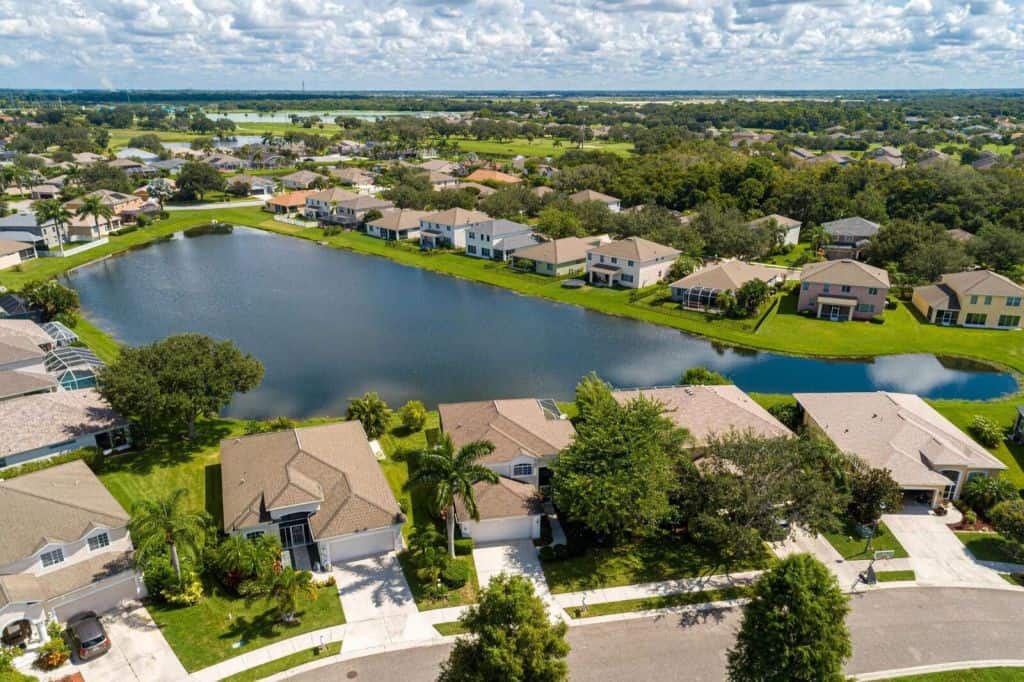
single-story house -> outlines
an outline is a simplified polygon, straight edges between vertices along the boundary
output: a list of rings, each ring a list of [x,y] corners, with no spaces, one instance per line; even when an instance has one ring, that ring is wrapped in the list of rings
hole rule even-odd
[[[892,146],[882,146],[865,152],[863,158],[867,160],[886,164],[894,168],[902,168],[907,164],[900,149]]]
[[[543,502],[537,488],[528,483],[501,476],[497,483],[479,482],[473,485],[474,499],[476,503],[479,521],[474,521],[460,498],[456,500],[456,516],[463,536],[470,537],[477,543],[539,538],[541,534],[541,518],[543,514]]]
[[[58,382],[51,374],[19,370],[0,370],[0,401],[41,393],[53,392],[58,390]]]
[[[248,196],[272,196],[275,192],[277,188],[277,182],[271,176],[259,176],[244,174],[239,174],[227,178],[227,187],[229,188],[235,185],[243,185],[248,186]]]
[[[840,166],[845,166],[853,163],[857,160],[847,154],[833,151],[824,153],[803,162],[808,165],[812,165],[834,163]]]
[[[5,426],[0,432],[0,469],[32,460],[43,459],[88,447],[94,447],[106,452],[126,448],[130,443],[129,424],[108,406],[94,389],[74,390],[29,395],[0,402],[0,422]]]
[[[362,426],[357,420],[227,439],[221,442],[221,481],[223,496],[224,532],[252,538],[269,532],[279,537],[291,566],[305,570],[400,550],[403,546],[402,527],[405,519],[372,450]]]
[[[585,271],[587,251],[612,241],[609,235],[597,235],[583,238],[569,237],[546,241],[517,250],[514,257],[517,264],[530,262],[535,273],[552,276],[561,276],[579,273]]]
[[[495,170],[485,169],[481,168],[474,171],[464,178],[469,182],[487,183],[488,182],[500,184],[517,184],[522,182],[522,178]]]
[[[538,243],[531,226],[505,219],[493,219],[466,231],[466,254],[478,258],[485,258],[502,261],[509,261],[519,249],[526,248]]]
[[[801,147],[793,147],[788,153],[791,158],[798,163],[808,161],[815,158],[816,154],[812,151]]]
[[[285,188],[295,190],[301,190],[308,189],[318,182],[327,180],[326,177],[308,170],[300,170],[283,176],[282,175],[279,179]]]
[[[45,361],[46,353],[50,348],[43,347],[48,344],[52,347],[52,340],[44,332],[42,340],[14,325],[22,325],[31,326],[39,329],[35,322],[28,319],[0,319],[0,366],[0,370],[11,370],[26,371],[36,373],[45,373]]]
[[[150,151],[133,147],[125,147],[114,154],[117,159],[131,159],[144,162],[151,162],[159,160],[159,155]]]
[[[178,175],[182,168],[186,163],[185,159],[177,158],[170,159],[151,162],[150,165],[160,171],[165,172],[172,176]]]
[[[844,259],[809,264],[805,266],[800,276],[801,283],[798,300],[798,312],[813,311],[816,317],[835,321],[866,320],[883,313],[890,284],[887,271],[852,259]]]
[[[276,195],[267,200],[265,205],[268,210],[276,214],[287,214],[304,211],[307,199],[315,190],[301,190]]]
[[[416,165],[416,166],[429,172],[438,172],[448,174],[456,174],[462,171],[462,166],[457,162],[440,159],[432,159]]]
[[[5,519],[4,540],[0,545],[0,645],[35,649],[47,641],[46,625],[51,614],[62,622],[83,611],[105,612],[117,608],[123,602],[146,597],[145,587],[132,562],[133,545],[128,531],[129,515],[85,464],[79,460],[0,481],[0,518]]]
[[[621,209],[621,202],[618,198],[592,190],[587,189],[574,193],[569,196],[569,200],[574,203],[597,202],[604,204],[613,212],[619,212]]]
[[[587,253],[586,269],[588,282],[595,286],[620,286],[627,288],[639,289],[660,282],[666,277],[671,266],[681,252],[677,249],[638,237],[630,237],[606,243],[591,249]]]
[[[858,260],[865,248],[870,244],[870,240],[876,235],[880,228],[878,224],[860,217],[852,217],[823,223],[822,227],[829,237],[829,242],[824,246],[826,258],[833,259],[853,258]]]
[[[203,162],[207,163],[219,171],[234,171],[245,167],[245,161],[233,156],[225,154],[212,154],[203,158]]]
[[[36,258],[38,254],[33,243],[28,243],[0,238],[0,270],[12,267]]]
[[[938,283],[914,288],[912,301],[914,305],[929,322],[945,326],[959,326],[1002,329],[1020,329],[1023,311],[1024,288],[1003,275],[987,270],[977,270],[942,275]]]
[[[732,259],[728,259],[705,265],[670,285],[671,299],[679,302],[684,309],[718,312],[718,297],[725,291],[733,293],[751,280],[761,280],[771,287],[781,285],[790,277],[797,275],[797,271],[781,267]]]
[[[428,212],[409,209],[395,209],[383,211],[382,217],[366,223],[366,230],[368,235],[390,241],[397,241],[409,239],[418,239],[420,232],[420,221]]]
[[[943,500],[957,500],[965,482],[977,476],[995,476],[1007,467],[916,395],[879,391],[839,393],[799,393],[794,395],[803,412],[804,424],[833,441],[838,448],[859,458],[871,467],[888,470],[904,492],[929,495],[933,507]]]
[[[425,249],[442,248],[464,248],[466,244],[466,232],[471,228],[475,229],[484,223],[493,219],[483,212],[456,207],[451,209],[429,213],[421,218],[420,241],[420,246]]]
[[[455,188],[456,189],[472,189],[476,191],[478,197],[486,197],[494,194],[498,191],[492,187],[491,187],[474,182],[467,182],[459,181]]]
[[[375,187],[375,177],[367,171],[359,168],[350,167],[334,169],[330,171],[330,176],[336,179],[345,185],[354,187],[360,191],[369,191]]]
[[[81,166],[91,165],[98,162],[107,161],[106,157],[102,155],[90,152],[82,152],[80,153],[73,153],[72,156],[75,163]]]
[[[795,246],[799,242],[800,232],[802,225],[800,221],[784,216],[777,214],[772,214],[752,221],[747,224],[752,229],[771,227],[773,226],[781,231],[780,245],[791,245]]]
[[[60,187],[53,184],[45,183],[44,184],[36,185],[30,188],[30,199],[37,200],[52,199],[60,195]]]

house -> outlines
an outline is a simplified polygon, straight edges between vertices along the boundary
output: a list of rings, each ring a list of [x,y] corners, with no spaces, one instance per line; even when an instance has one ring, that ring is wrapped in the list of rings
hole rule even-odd
[[[520,177],[494,170],[480,168],[467,175],[465,180],[469,182],[485,183],[489,182],[499,184],[517,184],[523,182]]]
[[[219,171],[225,172],[228,171],[235,171],[245,167],[245,162],[241,159],[225,154],[212,154],[203,158],[202,161],[212,166]]]
[[[35,212],[24,210],[5,217],[0,217],[0,238],[16,241],[31,243],[39,250],[58,249],[60,242],[56,225],[52,220],[39,224]]]
[[[172,176],[178,175],[182,168],[186,164],[185,160],[178,158],[174,158],[170,159],[151,162],[149,165],[161,172],[165,172]]]
[[[1001,159],[1000,155],[994,152],[988,151],[982,151],[979,155],[970,165],[977,170],[988,170],[998,165]]]
[[[133,147],[127,147],[118,151],[115,155],[116,159],[130,159],[147,163],[159,160],[159,155],[150,151]]]
[[[96,163],[106,161],[106,157],[102,155],[90,152],[72,153],[73,162],[81,166],[87,166]]]
[[[907,164],[900,149],[892,146],[882,146],[863,153],[863,157],[867,160],[885,164],[895,168],[902,168]]]
[[[53,392],[58,390],[58,384],[55,378],[48,374],[28,371],[12,370],[0,370],[0,401],[41,393]]]
[[[296,212],[303,212],[306,207],[306,199],[316,191],[312,190],[301,190],[299,191],[288,192],[274,196],[266,201],[265,205],[266,209],[273,213],[286,215]]]
[[[8,319],[0,317],[0,371],[15,371],[45,374],[47,370],[46,364],[47,354],[55,345],[53,338],[31,319],[23,318]]]
[[[885,270],[850,259],[808,264],[800,275],[801,286],[799,291],[798,312],[813,312],[816,317],[835,321],[866,320],[883,313],[890,284],[889,276]]]
[[[277,188],[277,183],[272,176],[259,176],[244,174],[239,174],[227,178],[227,187],[230,188],[235,185],[244,185],[248,187],[248,195],[268,197],[273,196]]]
[[[947,234],[955,240],[961,242],[967,242],[974,238],[974,234],[960,228],[953,228],[948,230],[947,229]]]
[[[366,223],[366,232],[371,236],[390,241],[397,241],[409,239],[418,239],[420,232],[420,221],[429,212],[409,209],[396,209],[384,210],[381,217]]]
[[[676,249],[637,237],[630,237],[625,239],[606,243],[589,250],[587,254],[586,269],[588,282],[595,286],[621,286],[627,288],[639,289],[660,282],[666,277],[671,266],[681,252]]]
[[[770,214],[770,215],[759,218],[748,223],[748,227],[752,229],[772,227],[779,230],[781,238],[779,243],[782,245],[790,245],[794,246],[798,244],[802,223],[797,220],[777,214]]]
[[[317,183],[327,181],[326,177],[308,170],[300,170],[283,176],[282,175],[279,179],[285,188],[294,190],[299,189],[308,189]]]
[[[542,199],[553,192],[554,192],[554,189],[548,186],[538,186],[531,189],[531,193],[538,197]]]
[[[805,162],[814,159],[816,155],[813,151],[800,147],[795,147],[788,152],[789,156],[797,162]]]
[[[80,216],[73,214],[64,227],[66,242],[90,242],[106,237],[110,234],[119,230],[123,227],[122,216],[134,219],[146,204],[141,201],[136,207],[122,211],[121,216],[116,215],[106,218],[84,215]]]
[[[143,175],[141,176],[156,175],[160,172],[156,167],[130,159],[117,159],[109,161],[107,165],[111,167],[120,169],[129,176]]]
[[[339,224],[351,227],[357,227],[364,224],[366,215],[371,211],[382,212],[394,208],[394,204],[390,201],[382,199],[369,195],[357,195],[352,198],[338,202],[334,210],[322,221]]]
[[[453,176],[443,173],[435,171],[431,171],[427,173],[429,183],[434,191],[438,191],[448,189],[456,189],[460,183],[458,179]]]
[[[220,445],[224,532],[252,538],[268,533],[278,536],[292,566],[305,570],[400,550],[403,546],[401,529],[405,518],[375,457],[362,426],[357,420],[226,439]]]
[[[593,201],[601,203],[607,206],[610,211],[616,213],[621,210],[621,204],[619,199],[605,194],[587,189],[570,195],[569,200],[576,204]]]
[[[22,263],[36,258],[38,254],[33,243],[9,240],[0,238],[0,270],[19,265]]]
[[[52,184],[43,184],[30,187],[30,199],[37,200],[52,199],[59,196],[60,188]]]
[[[133,545],[128,531],[129,515],[85,464],[79,460],[0,481],[0,518],[5,519],[4,542],[0,543],[0,644],[34,650],[48,639],[46,628],[51,616],[62,622],[82,611],[105,612],[116,608],[123,602],[147,596],[143,582],[132,566]]]
[[[130,442],[129,424],[109,407],[94,389],[72,391],[60,391],[26,396],[0,402],[0,422],[5,426],[0,432],[0,469],[32,460],[44,459],[88,447],[93,447],[105,452],[127,447]]]
[[[803,161],[807,165],[812,165],[834,163],[840,166],[845,166],[855,162],[854,158],[847,154],[839,152],[828,152]]]
[[[420,233],[420,246],[425,249],[444,248],[464,248],[466,244],[466,233],[468,229],[479,227],[482,223],[490,221],[491,217],[480,211],[470,210],[456,207],[451,209],[430,213],[422,217]]]
[[[829,243],[824,246],[826,257],[830,259],[859,258],[864,250],[870,243],[871,238],[875,236],[880,228],[878,224],[860,217],[851,217],[823,223],[822,227],[829,237]]]
[[[916,395],[879,391],[856,393],[799,393],[794,395],[802,411],[805,425],[832,440],[839,449],[856,456],[872,468],[887,469],[906,494],[929,496],[932,507],[944,500],[957,500],[965,482],[977,476],[995,476],[1007,467]]]
[[[546,241],[517,250],[514,257],[517,265],[529,263],[535,273],[553,276],[562,276],[585,272],[587,251],[612,241],[608,235],[597,235],[583,238],[570,237]]]
[[[142,204],[144,200],[140,197],[130,194],[126,194],[105,189],[99,189],[67,202],[63,205],[69,211],[74,212],[80,209],[84,203],[84,198],[89,197],[98,196],[106,207],[110,208],[112,212],[115,216],[121,216],[126,210],[139,208]]]
[[[456,515],[463,536],[472,538],[477,543],[541,538],[541,518],[544,512],[542,498],[537,488],[528,483],[500,476],[497,483],[482,481],[473,484],[473,494],[477,509],[478,521],[474,521],[460,497],[455,501]]]
[[[437,172],[451,175],[456,174],[462,171],[462,165],[456,162],[440,159],[433,159],[417,164],[417,167],[430,172]]]
[[[466,254],[473,257],[486,258],[505,262],[509,261],[518,250],[538,243],[531,226],[504,219],[492,219],[466,231]]]
[[[467,182],[459,181],[455,188],[456,189],[472,189],[476,191],[478,197],[486,197],[495,194],[497,190],[492,187],[473,182]]]
[[[686,276],[670,284],[671,299],[680,302],[682,308],[703,311],[720,312],[718,305],[718,297],[724,292],[734,293],[749,281],[758,280],[765,282],[769,287],[779,286],[798,272],[786,268],[732,259],[727,259],[705,265]]]
[[[744,392],[734,385],[689,385],[681,386],[613,390],[613,396],[621,405],[640,397],[660,402],[666,408],[666,416],[678,426],[686,429],[690,435],[692,448],[699,451],[715,439],[733,434],[748,434],[764,438],[792,437],[792,432]]]
[[[931,168],[943,166],[953,161],[952,157],[944,153],[937,150],[928,150],[917,160],[917,166],[921,168]]]
[[[940,325],[1003,329],[1020,329],[1023,310],[1024,288],[1002,275],[986,270],[977,270],[965,272],[943,274],[938,283],[914,288],[912,300],[913,304],[929,322]]]
[[[304,214],[307,219],[325,221],[337,212],[340,203],[360,196],[348,190],[337,188],[329,188],[309,194],[306,199]]]
[[[375,179],[372,174],[360,168],[347,167],[330,170],[330,176],[340,182],[344,185],[353,187],[360,191],[371,191],[375,186]]]

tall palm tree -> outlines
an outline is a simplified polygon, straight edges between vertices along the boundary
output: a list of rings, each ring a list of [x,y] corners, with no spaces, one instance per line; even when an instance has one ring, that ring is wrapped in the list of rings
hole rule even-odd
[[[56,227],[59,247],[62,258],[64,255],[64,247],[65,235],[62,229],[65,224],[71,219],[71,214],[59,200],[53,199],[40,200],[34,204],[34,209],[38,220],[42,223],[53,221]]]
[[[248,602],[261,596],[275,605],[282,621],[286,623],[295,622],[295,614],[299,606],[299,599],[304,596],[311,600],[317,598],[316,587],[312,580],[312,574],[307,571],[296,570],[291,567],[285,567],[278,571],[272,572],[261,581],[251,581],[242,585],[241,592],[246,595]]]
[[[498,475],[477,461],[494,451],[494,444],[488,441],[474,441],[464,446],[456,453],[450,435],[446,434],[435,449],[419,453],[417,470],[409,476],[405,489],[426,489],[431,491],[436,510],[445,512],[449,556],[454,557],[455,501],[460,499],[474,521],[479,521],[479,513],[473,491],[473,485],[481,480],[496,484],[499,479]]]
[[[99,222],[100,218],[104,218],[107,223],[109,232],[110,219],[113,213],[110,207],[103,203],[102,196],[93,194],[82,197],[82,204],[77,210],[75,216],[80,217],[90,216],[93,218],[96,231],[98,233]]]
[[[267,570],[275,565],[280,558],[281,548],[279,539],[273,535],[264,534],[252,540],[240,535],[229,536],[218,548],[216,555],[217,565],[233,585],[245,580],[258,577]]]
[[[177,577],[181,581],[181,564],[179,554],[195,557],[205,538],[210,518],[203,512],[185,508],[187,492],[186,488],[179,488],[162,498],[141,500],[134,505],[132,518],[129,527],[140,561],[168,549]]]

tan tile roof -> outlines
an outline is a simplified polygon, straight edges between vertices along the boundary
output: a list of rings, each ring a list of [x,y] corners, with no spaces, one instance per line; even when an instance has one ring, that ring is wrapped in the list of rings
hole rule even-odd
[[[457,449],[473,441],[486,440],[494,444],[495,451],[480,461],[488,463],[506,462],[520,455],[541,458],[552,457],[570,444],[576,432],[569,420],[549,418],[537,399],[526,398],[442,404],[438,406],[442,430],[450,436]]]
[[[516,176],[497,171],[485,169],[478,169],[467,175],[466,180],[472,182],[487,182],[487,181],[512,184],[521,183],[522,179]]]
[[[9,604],[23,602],[37,602],[45,599],[43,589],[35,575],[25,573],[0,576],[0,609]]]
[[[224,528],[229,532],[253,526],[265,519],[267,511],[299,504],[320,502],[320,510],[309,519],[310,529],[317,541],[402,522],[399,506],[371,450],[363,428],[357,420],[224,440],[221,444],[221,456]]]
[[[419,228],[420,220],[429,213],[423,211],[408,209],[391,209],[383,212],[381,218],[369,222],[366,224],[381,228],[396,230],[406,230]]]
[[[592,190],[586,189],[570,195],[569,198],[573,203],[580,203],[590,201],[595,201],[607,204],[615,203],[620,201],[618,198]]]
[[[50,571],[36,577],[43,598],[49,600],[133,569],[132,551],[116,552],[105,551],[85,560],[74,563],[64,568]]]
[[[867,287],[890,287],[890,280],[886,270],[872,266],[850,259],[842,259],[809,264],[804,267],[800,278],[802,282],[838,284]]]
[[[338,203],[358,198],[360,195],[350,191],[336,187],[332,187],[321,191],[315,192],[309,195],[307,199],[312,199],[327,203]]]
[[[374,209],[384,209],[391,208],[395,205],[390,201],[372,196],[364,195],[357,195],[346,200],[339,202],[339,206],[355,211]]]
[[[32,320],[18,319],[0,319],[0,339],[12,336],[19,336],[27,338],[34,342],[38,346],[42,346],[48,344],[53,344],[53,339],[41,326]]]
[[[966,272],[943,274],[940,281],[954,289],[961,295],[1024,296],[1024,288],[1002,275],[986,270],[977,270]]]
[[[45,353],[34,340],[28,337],[12,334],[7,335],[0,335],[0,367],[14,363],[35,360],[41,360],[45,357]]]
[[[484,222],[490,220],[490,216],[480,211],[470,210],[456,207],[451,209],[429,213],[422,218],[426,221],[437,224],[456,226]]]
[[[66,543],[79,540],[96,527],[116,529],[127,526],[129,515],[83,462],[79,460],[5,480],[0,481],[0,519],[4,519],[3,540],[0,544],[0,565],[5,565],[32,555],[48,543]]]
[[[523,258],[545,263],[560,264],[585,260],[587,251],[600,245],[611,241],[607,234],[582,238],[570,237],[548,241],[516,251],[516,258]]]
[[[57,386],[57,381],[52,375],[44,373],[21,371],[0,371],[0,400],[6,399],[44,390],[51,390]]]
[[[959,302],[954,292],[945,285],[932,284],[920,287],[915,287],[913,291],[915,295],[920,297],[933,308],[938,309],[951,309],[950,306],[955,300],[957,309],[959,306]]]
[[[625,239],[613,241],[595,248],[591,250],[594,254],[629,259],[641,262],[649,261],[659,257],[665,257],[674,258],[680,254],[679,250],[638,237],[630,237]]]
[[[32,245],[28,243],[4,239],[0,239],[0,255],[8,255],[21,252],[32,248]]]
[[[757,227],[768,224],[773,219],[779,227],[788,229],[802,225],[801,221],[777,214],[771,214],[761,218],[755,219],[747,224],[751,227]]]
[[[897,482],[906,489],[916,486],[934,487],[947,485],[950,481],[933,470],[949,466],[996,470],[1006,469],[1005,465],[966,435],[916,395],[880,391],[870,392],[795,394],[797,400],[811,418],[841,450],[858,456],[872,467],[889,469]]]
[[[363,169],[350,167],[332,169],[329,174],[333,177],[346,182],[350,182],[354,184],[372,184],[374,180],[374,176]]]
[[[0,457],[45,447],[95,433],[99,433],[124,424],[124,420],[108,406],[93,388],[73,391],[60,391],[20,397],[0,402],[0,424],[5,425],[0,431]]]
[[[538,491],[533,485],[501,476],[497,484],[481,481],[473,485],[474,498],[477,504],[480,520],[526,516],[542,513],[542,501]],[[461,498],[456,498],[456,517],[462,521],[470,521],[471,517],[462,502]]]
[[[660,402],[668,410],[668,415],[677,425],[688,429],[696,447],[701,447],[716,436],[724,436],[730,433],[751,433],[763,437],[780,437],[793,435],[786,427],[739,388],[733,385],[721,385],[711,386],[695,385],[667,387],[618,390],[612,394],[621,405],[640,396]]]
[[[756,279],[772,284],[776,281],[784,281],[798,272],[785,268],[730,259],[715,263],[694,272],[671,284],[671,288],[687,288],[700,287],[723,290],[736,290],[749,281]]]
[[[281,181],[288,181],[297,182],[305,184],[309,184],[319,179],[324,179],[324,176],[314,172],[306,170],[299,170],[281,177]]]

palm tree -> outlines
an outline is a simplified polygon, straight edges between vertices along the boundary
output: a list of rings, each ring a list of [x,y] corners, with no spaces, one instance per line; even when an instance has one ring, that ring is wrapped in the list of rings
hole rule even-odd
[[[42,224],[52,220],[56,226],[59,247],[62,258],[64,255],[64,236],[62,228],[72,217],[70,213],[59,200],[53,199],[46,199],[35,203],[34,208],[38,219]]]
[[[189,556],[195,556],[204,541],[209,520],[206,513],[189,509],[184,506],[188,489],[178,488],[164,498],[141,500],[133,506],[133,517],[129,526],[138,557],[142,561],[167,549],[179,581],[181,580],[181,565],[179,553]]]
[[[347,412],[347,418],[360,421],[369,439],[373,440],[379,438],[386,432],[390,417],[390,410],[385,402],[374,392],[368,392],[361,398],[351,399]]]
[[[473,485],[481,480],[496,484],[499,479],[497,474],[479,463],[478,460],[494,451],[494,444],[488,441],[475,441],[463,446],[456,454],[450,435],[446,434],[436,448],[420,453],[416,470],[410,476],[405,485],[406,489],[428,489],[432,492],[435,509],[445,513],[449,556],[454,557],[455,503],[457,499],[462,501],[473,520],[479,521],[479,513],[473,491]]]
[[[218,547],[216,557],[217,565],[226,576],[229,582],[234,585],[244,580],[261,576],[280,559],[281,547],[279,539],[272,535],[265,534],[251,540],[239,535],[230,536]]]
[[[110,219],[113,213],[110,207],[103,203],[102,195],[96,194],[82,196],[82,202],[75,214],[78,217],[92,216],[97,234],[98,233],[99,219],[103,217],[106,221],[109,229]]]
[[[262,596],[268,601],[275,604],[282,622],[289,623],[297,621],[295,614],[298,609],[300,598],[304,596],[311,600],[317,598],[316,587],[312,580],[312,574],[307,571],[298,571],[291,567],[285,567],[278,571],[272,572],[263,580],[243,584],[242,591],[249,600]]]

